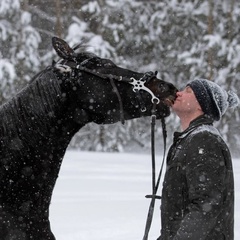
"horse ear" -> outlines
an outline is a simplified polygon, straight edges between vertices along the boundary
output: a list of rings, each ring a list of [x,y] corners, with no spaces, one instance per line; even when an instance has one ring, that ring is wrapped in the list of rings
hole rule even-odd
[[[73,59],[74,57],[74,50],[63,40],[57,37],[53,37],[52,39],[52,43],[53,47],[58,55],[60,57],[64,59]]]

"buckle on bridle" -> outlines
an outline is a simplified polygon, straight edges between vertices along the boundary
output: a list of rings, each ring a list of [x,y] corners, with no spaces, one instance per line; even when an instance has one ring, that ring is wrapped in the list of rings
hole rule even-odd
[[[146,73],[145,73],[143,77],[138,80],[134,79],[136,78],[131,77],[130,80],[132,80],[128,83],[132,85],[133,85],[133,91],[136,92],[140,90],[143,90],[149,93],[152,97],[151,101],[153,102],[151,103],[156,103],[157,105],[160,101],[160,99],[156,97],[154,93],[148,88],[145,85],[146,81],[149,81],[153,77],[157,75],[155,75],[153,76],[153,73],[148,72]]]

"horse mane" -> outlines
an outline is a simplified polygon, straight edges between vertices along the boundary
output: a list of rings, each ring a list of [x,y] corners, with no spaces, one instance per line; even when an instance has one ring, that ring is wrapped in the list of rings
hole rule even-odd
[[[61,86],[56,73],[54,73],[54,66],[51,66],[42,71],[34,76],[30,82],[15,96],[1,106],[0,107],[0,115],[1,119],[0,128],[0,133],[2,140],[0,143],[0,147],[8,148],[9,146],[17,150],[23,149],[27,145],[34,145],[40,139],[39,136],[43,138],[48,138],[51,125],[57,114],[61,114],[59,101],[67,100],[62,96]],[[88,65],[100,60],[100,58],[92,52],[86,51],[87,45],[79,44],[74,47],[77,54],[77,58],[79,62],[87,61]],[[87,60],[94,60],[90,62]]]
[[[57,80],[55,75],[51,68],[47,68],[35,76],[27,86],[23,89],[14,97],[0,107],[0,115],[1,119],[0,128],[0,135],[5,139],[1,141],[6,147],[11,146],[20,149],[26,144],[33,144],[35,143],[34,139],[39,139],[39,135],[44,135],[49,129],[49,124],[53,118],[56,111],[56,107],[61,95],[61,91],[59,83]]]

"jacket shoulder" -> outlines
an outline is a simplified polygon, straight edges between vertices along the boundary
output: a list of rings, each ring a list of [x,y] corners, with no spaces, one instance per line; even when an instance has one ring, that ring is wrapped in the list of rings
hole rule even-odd
[[[192,129],[187,133],[183,136],[182,137],[181,146],[182,150],[186,152],[188,157],[193,158],[200,158],[207,155],[210,156],[215,157],[213,156],[219,157],[223,155],[228,158],[230,158],[230,154],[229,149],[218,130],[214,127],[210,125],[202,125]]]
[[[200,126],[195,128],[188,134],[191,141],[198,140],[200,141],[198,142],[203,142],[203,140],[207,141],[211,141],[215,140],[215,141],[211,143],[214,143],[217,139],[217,142],[221,142],[224,143],[224,141],[221,135],[218,130],[214,127],[210,125],[202,125]]]

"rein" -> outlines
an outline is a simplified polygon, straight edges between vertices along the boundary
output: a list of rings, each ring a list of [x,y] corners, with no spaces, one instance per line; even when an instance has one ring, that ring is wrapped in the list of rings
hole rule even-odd
[[[151,146],[152,166],[152,193],[153,194],[144,196],[147,198],[151,198],[151,200],[148,211],[143,240],[147,240],[148,239],[148,235],[151,227],[154,210],[155,204],[155,200],[157,199],[161,199],[161,196],[158,196],[157,193],[161,178],[164,165],[164,163],[166,152],[166,142],[167,134],[165,120],[164,118],[161,118],[162,128],[163,139],[164,145],[164,149],[161,167],[159,173],[158,177],[156,182],[156,177],[155,156],[155,135],[156,115],[156,103],[154,103],[154,104],[151,117]]]

